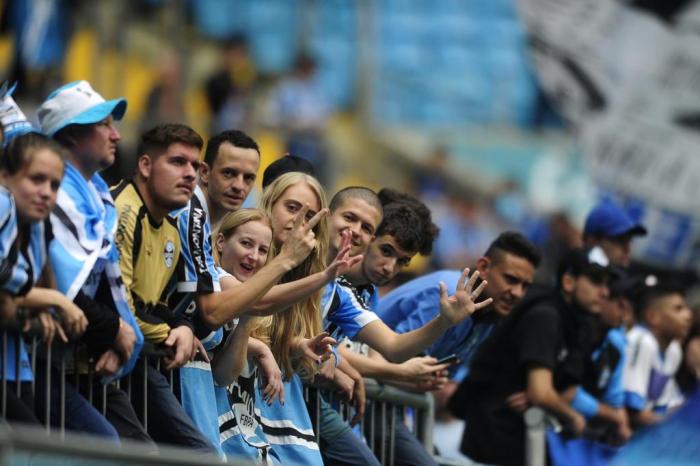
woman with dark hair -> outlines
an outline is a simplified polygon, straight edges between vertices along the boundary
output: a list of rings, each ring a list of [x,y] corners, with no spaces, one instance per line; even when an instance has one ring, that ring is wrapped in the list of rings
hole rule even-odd
[[[3,318],[12,318],[15,309],[27,308],[38,317],[42,327],[46,344],[50,345],[55,335],[67,343],[67,337],[63,328],[55,322],[48,308],[58,311],[66,331],[71,335],[78,336],[85,331],[87,321],[82,311],[63,295],[52,288],[53,278],[47,262],[47,240],[50,236],[48,225],[45,221],[55,205],[64,167],[60,147],[44,136],[36,133],[27,133],[11,140],[0,158],[0,238],[0,293],[3,297]],[[33,412],[33,403],[31,392],[32,373],[27,352],[19,334],[8,331],[7,353],[2,356],[8,367],[3,367],[3,378],[9,381],[20,381],[22,401],[16,400],[10,391],[5,394],[8,398],[6,418],[22,422],[37,422]]]

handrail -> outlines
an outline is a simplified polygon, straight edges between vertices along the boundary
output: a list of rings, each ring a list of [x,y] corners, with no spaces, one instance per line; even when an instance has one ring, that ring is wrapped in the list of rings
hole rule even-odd
[[[48,422],[44,428],[22,428],[8,425],[0,419],[0,466],[7,463],[7,452],[20,451],[30,453],[42,452],[75,456],[83,458],[118,460],[128,464],[142,464],[147,454],[149,464],[212,464],[211,458],[193,461],[190,451],[187,456],[177,447],[163,449],[159,444],[159,454],[154,456],[152,447],[133,442],[122,441],[123,448],[115,448],[115,443],[87,434],[77,434],[65,431],[65,383],[73,383],[71,378],[75,377],[76,388],[81,370],[76,370],[70,377],[67,373],[66,361],[78,358],[76,345],[72,342],[66,344],[56,341],[49,348],[39,343],[42,333],[41,328],[38,324],[30,334],[24,333],[31,342],[29,351],[32,358],[32,370],[36,374],[36,356],[45,361],[46,393],[34,393],[35,397],[46,397],[44,419],[50,419],[49,387],[53,384],[60,384],[59,426],[57,432],[61,435],[51,435],[53,429]],[[365,379],[366,396],[368,408],[360,427],[363,434],[367,434],[368,443],[384,465],[393,465],[395,453],[395,430],[397,425],[412,420],[412,431],[430,454],[433,450],[432,436],[434,421],[433,396],[428,393],[413,393],[369,379]],[[94,380],[93,361],[89,361],[87,377],[87,400],[105,415],[107,385],[102,385],[102,396],[100,400],[99,385],[96,397],[93,401],[93,383],[101,384],[99,380]],[[153,370],[160,370],[159,357],[166,354],[164,348],[146,342],[141,353],[146,358],[159,358],[154,364]],[[0,340],[7,346],[7,333],[17,333],[21,327],[16,322],[0,325]],[[130,374],[112,383],[125,390],[130,399],[133,382]],[[347,403],[335,397],[341,416],[349,419],[351,409]],[[15,385],[19,396],[19,380],[11,382],[2,376],[3,393]],[[147,402],[143,401],[143,412],[138,413],[145,428],[149,420]],[[309,404],[311,412],[316,411],[316,420],[319,415],[319,395]],[[51,381],[51,365],[60,370]],[[2,357],[3,367],[7,367],[6,360],[7,350],[3,349]],[[324,397],[333,403],[334,394],[324,392]],[[144,375],[142,393],[146,393],[146,379]],[[409,408],[413,410],[410,417],[405,416]],[[147,370],[148,364],[143,364],[143,371]],[[318,423],[314,427],[318,435]],[[14,341],[19,346],[19,338]],[[214,462],[222,462],[216,457]],[[160,455],[161,449],[166,455]]]
[[[152,447],[133,441],[121,440],[121,447],[116,447],[114,443],[99,437],[86,434],[76,434],[66,433],[63,437],[47,434],[44,429],[13,425],[0,421],[0,466],[13,464],[12,459],[13,454],[32,454],[67,455],[84,459],[110,461],[117,461],[121,464],[154,466],[161,465],[196,465],[231,464],[244,466],[254,464],[244,460],[233,462],[227,462],[213,454],[201,453],[194,453],[190,450],[175,446],[158,445],[158,453],[154,454]]]
[[[433,453],[433,440],[432,436],[434,428],[434,399],[431,393],[413,393],[392,386],[379,383],[372,379],[365,379],[365,387],[367,399],[380,402],[387,402],[396,405],[401,405],[418,410],[417,430],[417,435],[424,447],[429,453]]]

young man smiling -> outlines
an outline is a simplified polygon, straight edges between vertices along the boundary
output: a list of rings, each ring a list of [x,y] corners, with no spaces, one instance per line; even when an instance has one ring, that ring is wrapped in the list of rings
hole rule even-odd
[[[534,273],[541,257],[535,246],[521,234],[516,232],[504,232],[495,239],[481,258],[477,260],[475,269],[480,272],[480,277],[488,282],[484,290],[484,296],[494,299],[492,304],[450,329],[429,347],[426,353],[439,359],[452,354],[457,355],[462,364],[453,365],[450,369],[452,381],[459,382],[466,376],[469,362],[476,349],[492,330],[499,319],[508,315],[513,307],[523,298],[534,278]],[[459,276],[460,271],[442,270],[411,280],[389,293],[380,300],[377,312],[384,322],[399,333],[404,333],[420,327],[439,314],[439,282],[453,284]],[[455,389],[456,383],[448,383],[446,390]]]
[[[422,327],[403,335],[398,335],[390,329],[372,312],[351,282],[345,277],[340,277],[327,286],[322,300],[324,328],[339,341],[343,336],[367,344],[389,360],[399,363],[405,361],[424,349],[449,328],[462,320],[475,311],[490,304],[490,300],[475,303],[484,286],[474,287],[478,272],[470,278],[466,270],[459,278],[455,295],[447,297],[446,287],[441,286],[441,305],[439,315]],[[330,204],[329,234],[330,238],[329,257],[334,257],[344,237],[349,234],[352,246],[351,252],[356,257],[366,252],[367,248],[374,238],[383,216],[383,207],[375,192],[365,187],[349,187],[337,192]],[[322,402],[320,433],[325,461],[329,464],[372,464],[375,460],[361,442],[354,442],[348,427],[326,404]],[[356,388],[362,386],[361,375],[342,357],[336,372],[345,373],[353,379]],[[356,408],[360,417],[364,409],[362,395],[356,392]]]
[[[475,311],[489,305],[492,300],[488,299],[475,304],[475,301],[487,283],[473,287],[479,275],[478,271],[469,277],[466,270],[459,279],[454,299],[448,299],[446,285],[441,287],[441,304],[439,314],[423,326],[413,331],[400,335],[391,330],[380,318],[352,296],[353,284],[343,277],[328,286],[322,302],[328,303],[324,310],[324,324],[337,336],[343,335],[367,344],[392,362],[402,362],[418,353],[427,347],[448,329],[470,315]],[[335,257],[344,234],[350,234],[352,246],[351,255],[364,254],[373,238],[382,218],[382,205],[374,192],[368,188],[353,187],[343,189],[336,194],[330,204],[329,233],[330,238],[329,257]],[[470,293],[464,294],[468,287]]]

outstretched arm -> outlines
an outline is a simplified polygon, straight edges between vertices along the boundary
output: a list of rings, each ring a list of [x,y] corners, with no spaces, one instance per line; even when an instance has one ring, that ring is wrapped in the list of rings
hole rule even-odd
[[[362,260],[362,255],[350,257],[349,253],[351,248],[351,236],[343,231],[343,238],[340,249],[334,260],[324,271],[287,283],[275,285],[256,303],[251,307],[251,313],[255,315],[270,315],[285,309],[320,289],[330,282],[349,270],[356,264]]]
[[[428,382],[432,380],[437,373],[449,367],[449,364],[436,364],[437,359],[430,357],[416,357],[399,364],[389,362],[378,354],[374,357],[370,357],[355,352],[343,345],[339,345],[339,350],[343,358],[348,360],[355,369],[361,373],[363,377],[367,377],[385,381],[397,382],[395,381],[418,383]]]
[[[312,230],[321,219],[329,212],[324,209],[320,211],[306,223],[305,216],[309,206],[303,206],[296,218],[293,229],[279,254],[242,285],[219,293],[198,294],[195,299],[204,321],[210,328],[215,329],[250,309],[259,300],[289,271],[304,260],[316,246],[316,240]]]
[[[474,290],[474,286],[479,275],[477,270],[469,278],[469,269],[465,269],[459,279],[455,294],[449,297],[445,283],[440,283],[440,314],[422,327],[406,333],[400,334],[396,333],[380,320],[376,320],[365,326],[358,334],[357,338],[377,351],[390,361],[398,363],[409,359],[427,348],[445,332],[450,327],[457,324],[469,316],[474,312],[491,304],[492,297],[477,303],[476,300],[488,283],[484,281]]]

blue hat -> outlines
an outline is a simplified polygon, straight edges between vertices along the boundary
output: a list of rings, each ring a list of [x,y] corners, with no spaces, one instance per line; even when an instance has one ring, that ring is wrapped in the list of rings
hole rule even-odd
[[[80,124],[84,125],[98,123],[111,115],[116,120],[120,120],[126,111],[127,101],[122,98],[115,99],[107,101],[91,87],[87,81],[77,81],[64,85],[51,93],[38,109],[37,114],[43,132],[52,138],[55,133],[72,124]]]
[[[586,220],[584,230],[584,236],[593,236],[616,237],[627,235],[643,236],[647,234],[646,228],[632,219],[630,215],[613,202],[609,200],[604,200],[592,209]]]

